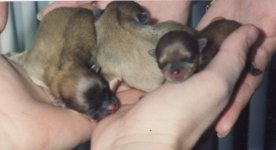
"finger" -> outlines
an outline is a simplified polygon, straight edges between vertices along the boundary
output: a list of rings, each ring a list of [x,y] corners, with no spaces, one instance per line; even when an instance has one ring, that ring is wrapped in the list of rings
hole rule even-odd
[[[121,83],[118,88],[116,92],[118,93],[132,89],[129,87],[129,86],[123,83]]]
[[[47,145],[51,145],[54,147],[48,149],[71,149],[82,143],[83,143],[89,140],[93,131],[96,126],[97,123],[95,121],[91,120],[87,117],[84,117],[84,115],[72,110],[67,109],[53,108],[57,110],[49,110],[45,108],[44,112],[48,113],[43,120],[48,120],[48,122],[52,123],[54,125],[46,125],[47,121],[43,122],[45,123],[45,127],[49,126],[48,129],[49,129],[51,133],[49,135],[49,144]]]
[[[16,92],[22,91],[26,93],[26,95],[29,91],[33,91],[30,93],[36,100],[49,103],[54,99],[52,95],[49,93],[48,89],[40,88],[42,87],[37,86],[21,67],[11,61],[7,58],[3,56],[2,55],[0,59],[1,61],[1,70],[2,74],[8,74],[10,75],[8,76],[13,78],[9,80],[5,80],[1,81],[2,85],[6,83],[7,81],[7,85],[4,87],[10,87],[10,86],[14,88],[20,88],[16,90],[13,91],[18,91]],[[4,70],[2,67],[5,66],[7,67]]]
[[[54,2],[50,4],[45,8],[41,10],[40,15],[42,15],[42,17],[44,16],[51,11],[57,8],[62,7],[80,7],[90,9],[94,8],[93,7],[93,1],[82,1],[76,2],[72,1],[68,2],[60,1],[56,1],[58,2]]]
[[[1,121],[0,132],[4,130],[8,135],[9,138],[0,138],[6,140],[5,144],[8,146],[13,143],[9,140],[17,141],[18,146],[23,146],[27,149],[41,149],[42,147],[46,149],[69,149],[86,140],[88,140],[92,131],[95,126],[95,122],[91,122],[79,113],[68,109],[63,109],[36,101],[39,99],[45,99],[44,95],[31,81],[23,70],[3,57],[0,57],[0,71],[2,76],[0,89],[1,97],[0,105],[1,113],[0,115],[4,116]],[[20,136],[14,136],[14,132],[20,134]],[[6,145],[0,145],[1,150]],[[45,144],[50,147],[45,148]]]
[[[120,102],[122,105],[129,104],[133,104],[137,102],[145,93],[139,90],[133,89],[127,89],[129,90],[122,91],[118,93],[117,94],[118,99],[119,97]]]
[[[111,0],[107,0],[105,1],[96,1],[95,4],[96,8],[104,9],[108,4]]]
[[[3,31],[6,25],[7,21],[8,7],[8,3],[6,2],[0,2],[0,33]]]
[[[202,18],[201,19],[196,28],[200,30],[212,22],[212,18],[213,19],[220,16],[226,19],[237,20],[237,17],[239,17],[232,14],[234,13],[228,13],[231,12],[235,12],[235,8],[232,1],[215,1],[211,6],[206,12]],[[227,13],[226,11],[223,11],[223,9],[227,9]]]
[[[239,115],[242,110],[247,104],[250,99],[250,98],[255,91],[256,89],[259,85],[263,77],[263,75],[259,76],[252,76],[249,72],[241,82],[239,87],[238,87],[235,95],[232,99],[232,103],[227,109],[217,123],[215,128],[217,132],[219,137],[223,137],[227,135],[229,133],[237,119]],[[270,44],[266,42],[257,50],[257,51],[255,60],[258,68],[262,69],[260,70],[264,70],[267,65],[272,55],[268,50],[267,52],[267,44]]]
[[[252,79],[255,78],[250,75],[247,75],[244,82],[242,82],[240,87],[238,87],[238,91],[231,100],[232,102],[225,111],[222,116],[218,121],[216,124],[215,129],[217,133],[218,137],[222,138],[228,134],[232,128],[234,124],[237,120],[241,112],[246,105],[250,99],[250,98],[255,90],[256,89],[256,85],[259,85],[259,80],[260,82],[261,77],[258,77],[258,79]]]

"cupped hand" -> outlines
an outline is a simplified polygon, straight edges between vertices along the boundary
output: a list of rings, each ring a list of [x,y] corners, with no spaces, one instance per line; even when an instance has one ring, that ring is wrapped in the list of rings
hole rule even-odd
[[[155,91],[144,96],[137,104],[122,108],[118,112],[113,115],[108,117],[100,122],[93,132],[92,141],[92,150],[119,149],[129,149],[133,150],[146,149],[170,150],[181,149],[191,149],[205,129],[209,127],[228,103],[237,81],[244,67],[248,50],[254,43],[258,36],[258,30],[252,26],[248,25],[242,27],[229,36],[225,41],[216,57],[212,61],[204,70],[196,74],[186,81],[178,84],[168,83],[165,84]]]
[[[89,139],[93,129],[95,127],[96,123],[89,120],[82,115],[72,110],[67,109],[63,109],[46,104],[45,101],[49,101],[50,95],[46,92],[34,84],[22,69],[4,57],[0,55],[0,72],[1,76],[0,81],[0,131],[0,149],[20,149],[24,150],[35,149],[71,149],[77,145]]]
[[[198,25],[198,29],[202,28],[211,22],[214,18],[218,17],[222,17],[228,19],[235,20],[243,24],[252,24],[258,27],[261,31],[262,41],[256,48],[256,55],[254,59],[255,66],[260,69],[264,71],[276,49],[276,19],[275,15],[276,11],[276,4],[274,0],[230,0],[232,1],[224,0],[216,0],[213,4],[208,10]],[[263,77],[263,74],[258,76],[253,76],[250,74],[245,74],[238,87],[237,86],[237,90],[232,98],[233,102],[229,107],[225,114],[221,117],[216,126],[216,130],[220,137],[227,135],[233,126],[242,110],[246,105],[254,92],[259,85]]]
[[[160,22],[162,21],[173,20],[182,23],[186,23],[188,18],[188,13],[191,1],[135,1],[138,3],[147,10],[150,15],[152,20]],[[56,8],[63,7],[80,7],[90,9],[97,8],[104,9],[108,4],[111,0],[107,0],[105,1],[71,1],[67,2],[61,1],[56,1],[50,4],[46,7],[42,9],[40,14],[43,16],[45,15]]]

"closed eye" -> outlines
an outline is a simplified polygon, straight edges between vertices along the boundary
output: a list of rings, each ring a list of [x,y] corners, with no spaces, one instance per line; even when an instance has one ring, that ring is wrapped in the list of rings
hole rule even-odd
[[[180,61],[182,62],[186,62],[193,63],[193,61],[194,61],[192,57],[184,57],[186,58],[181,58]]]
[[[144,25],[148,23],[149,17],[147,13],[143,12],[144,13],[139,13],[137,16],[138,22],[143,25]]]
[[[162,62],[164,63],[158,63],[159,68],[162,69],[169,64],[166,62]]]

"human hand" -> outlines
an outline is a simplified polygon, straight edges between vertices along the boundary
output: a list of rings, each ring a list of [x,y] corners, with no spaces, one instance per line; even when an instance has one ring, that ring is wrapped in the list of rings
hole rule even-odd
[[[134,150],[143,149],[164,149],[168,150],[181,149],[191,149],[205,129],[209,127],[228,103],[236,83],[239,79],[244,67],[248,50],[254,43],[259,35],[257,29],[252,26],[247,25],[240,28],[229,36],[223,43],[219,52],[216,56],[206,68],[200,72],[194,75],[185,82],[176,84],[170,83],[165,84],[155,91],[145,96],[135,105],[122,108],[116,113],[101,121],[94,130],[92,138],[92,150],[111,149],[130,149]]]
[[[228,19],[235,20],[243,24],[253,24],[259,28],[262,33],[261,35],[263,39],[262,43],[257,47],[254,62],[257,68],[264,70],[272,56],[275,52],[276,48],[276,19],[274,14],[276,13],[276,4],[274,0],[230,0],[232,1],[224,0],[216,0],[208,10],[198,25],[198,29],[202,28],[208,24],[216,17],[222,17]],[[221,117],[216,125],[216,130],[220,138],[228,134],[231,129],[236,121],[241,111],[245,107],[255,90],[259,85],[264,75],[257,76],[253,76],[250,74],[246,74],[237,89],[237,90],[232,98],[233,103],[229,107],[227,111]]]
[[[55,107],[41,102],[42,101],[48,101],[50,95],[34,84],[22,69],[0,55],[0,72],[1,76],[0,81],[0,123],[0,149],[22,149],[26,150],[33,149],[71,149],[77,145],[89,139],[93,129],[97,123],[88,120],[80,114],[72,110]]]
[[[3,31],[7,22],[8,10],[8,3],[6,2],[0,2],[0,33]]]
[[[151,17],[154,22],[158,21],[159,22],[163,21],[172,20],[182,23],[186,23],[188,18],[188,13],[191,2],[192,1],[135,1],[138,3],[143,7],[149,12]],[[111,0],[106,0],[108,1],[72,1],[68,2],[60,1],[56,1],[50,4],[45,8],[41,10],[41,15],[44,16],[49,12],[55,9],[55,8],[64,7],[80,7],[90,9],[97,8],[104,9],[108,4]]]
[[[44,16],[51,11],[57,8],[62,7],[79,7],[83,8],[92,9],[95,7],[95,1],[56,1],[49,4],[49,5],[40,11],[41,15]]]

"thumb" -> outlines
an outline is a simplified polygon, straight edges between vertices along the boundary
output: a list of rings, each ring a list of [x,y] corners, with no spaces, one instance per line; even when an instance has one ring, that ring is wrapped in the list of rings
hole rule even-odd
[[[46,14],[47,14],[51,11],[57,8],[64,7],[79,7],[89,9],[93,9],[95,7],[94,4],[95,1],[72,1],[68,2],[60,1],[56,1],[51,3],[45,8],[40,11],[37,16],[40,21]]]

